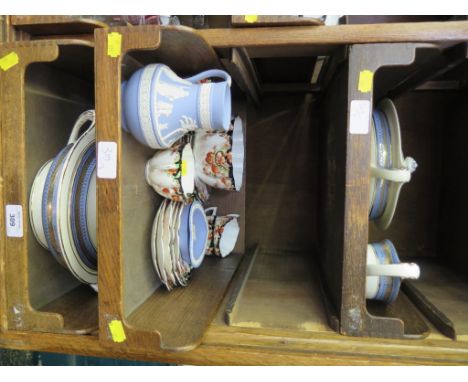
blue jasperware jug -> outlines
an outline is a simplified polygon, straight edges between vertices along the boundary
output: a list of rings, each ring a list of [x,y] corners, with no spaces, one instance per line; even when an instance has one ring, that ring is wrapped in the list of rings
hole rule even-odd
[[[130,132],[140,143],[155,149],[169,148],[187,133],[199,129],[210,131],[226,131],[230,128],[231,108],[231,77],[223,70],[208,70],[189,78],[183,79],[179,77],[167,66],[163,64],[151,64],[135,72],[128,81],[122,84],[122,126],[125,131]],[[219,77],[224,81],[202,83],[198,82],[212,77]]]

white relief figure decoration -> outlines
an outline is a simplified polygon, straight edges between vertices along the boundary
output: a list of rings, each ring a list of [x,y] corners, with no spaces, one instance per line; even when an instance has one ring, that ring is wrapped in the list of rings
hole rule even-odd
[[[185,115],[184,114],[180,120],[180,125],[181,129],[185,132],[193,131],[197,129],[198,127],[197,122],[192,118]]]
[[[171,103],[166,102],[162,101],[158,101],[156,105],[156,113],[157,117],[161,117],[159,116],[163,115],[167,117],[168,117],[172,114],[173,108],[173,104]]]
[[[179,85],[175,85],[161,81],[157,86],[157,92],[159,95],[167,98],[171,101],[185,97],[189,95],[188,87],[181,86]]]

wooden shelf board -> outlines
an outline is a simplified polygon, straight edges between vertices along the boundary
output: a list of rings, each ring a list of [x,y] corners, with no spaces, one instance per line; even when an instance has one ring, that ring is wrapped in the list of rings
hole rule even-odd
[[[42,35],[63,35],[86,34],[93,34],[95,28],[103,28],[107,27],[107,24],[93,19],[81,19],[64,16],[11,16],[11,25],[18,30],[25,31],[33,36]]]
[[[81,285],[80,286],[71,291],[48,304],[40,309],[47,312],[58,313],[62,315],[64,320],[64,327],[63,332],[70,334],[88,334],[93,332],[99,327],[98,322],[98,296],[88,285]]]
[[[198,34],[204,38],[211,45],[215,48],[283,46],[326,44],[340,44],[409,42],[454,41],[465,41],[468,34],[468,21],[455,21],[453,22],[436,22],[404,23],[361,25],[351,25],[300,27],[263,27],[255,29],[255,33],[249,28],[215,29],[197,30]]]
[[[170,292],[161,287],[154,292],[145,302],[132,312],[126,321],[129,325],[140,330],[149,331],[159,331],[161,338],[161,348],[166,349],[180,351],[192,349],[200,343],[207,328],[210,324],[223,298],[230,281],[242,257],[240,254],[235,254],[223,259],[213,257],[205,258],[203,266],[193,271],[189,287],[185,288],[177,288]]]
[[[250,275],[236,303],[238,306],[235,313],[231,319],[231,325],[241,327],[284,329],[318,332],[322,331],[327,332],[331,331],[327,324],[327,320],[322,302],[317,271],[313,265],[311,259],[311,254],[260,249],[256,257]]]

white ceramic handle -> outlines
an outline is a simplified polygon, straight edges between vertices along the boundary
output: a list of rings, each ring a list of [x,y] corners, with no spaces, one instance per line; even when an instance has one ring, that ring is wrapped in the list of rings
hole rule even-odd
[[[208,216],[212,215],[216,216],[217,212],[217,207],[212,207],[205,209],[205,215]]]
[[[80,115],[76,121],[67,144],[73,143],[78,139],[80,130],[86,122],[91,122],[91,124],[87,130],[91,129],[95,124],[95,111],[93,110],[87,110]]]
[[[399,277],[403,279],[418,279],[420,275],[420,269],[418,265],[414,263],[401,263],[397,264],[367,264],[366,275],[369,276],[382,276]]]
[[[411,178],[411,174],[410,170],[404,169],[388,169],[377,167],[371,166],[371,176],[375,178],[379,178],[394,182],[398,182],[403,183],[409,182]]]

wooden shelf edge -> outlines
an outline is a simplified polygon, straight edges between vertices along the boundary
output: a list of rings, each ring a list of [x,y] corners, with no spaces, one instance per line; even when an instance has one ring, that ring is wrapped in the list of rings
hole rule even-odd
[[[229,328],[212,325],[203,343],[194,350],[187,352],[173,352],[150,350],[120,349],[107,349],[100,344],[97,336],[78,336],[42,333],[27,334],[19,332],[8,332],[0,334],[0,347],[14,349],[87,355],[92,356],[199,365],[438,365],[468,365],[468,343],[445,340],[400,341],[390,340],[382,340],[377,343],[372,339],[344,337],[334,333],[314,333],[305,338],[298,332],[293,335],[280,331],[234,328]]]
[[[209,29],[197,31],[205,40],[215,48],[250,47],[279,46],[329,44],[385,43],[402,42],[423,42],[466,41],[468,34],[468,21],[454,21],[448,22],[395,23],[389,24],[320,26],[280,27],[243,28],[223,29]]]

